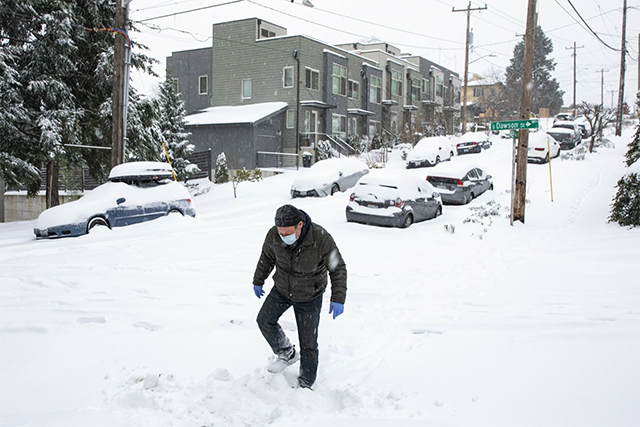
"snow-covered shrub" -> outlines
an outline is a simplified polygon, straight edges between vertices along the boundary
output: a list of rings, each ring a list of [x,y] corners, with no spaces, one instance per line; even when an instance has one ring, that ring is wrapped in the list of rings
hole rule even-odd
[[[227,161],[224,152],[223,152],[218,155],[216,162],[216,165],[214,175],[214,182],[217,184],[225,183],[229,181],[229,171],[227,165]]]
[[[609,222],[617,222],[619,225],[633,227],[640,226],[640,173],[635,172],[631,172],[622,177],[618,182],[616,186],[618,189],[613,201],[610,215]]]
[[[315,149],[316,151],[316,161],[324,160],[328,159],[332,157],[331,148],[331,146],[329,142],[325,140],[324,140],[317,142]]]
[[[476,223],[484,225],[486,221],[488,221],[488,225],[492,225],[492,217],[496,216],[500,216],[505,209],[508,210],[508,208],[504,208],[499,204],[494,201],[496,200],[492,200],[484,205],[478,206],[470,206],[469,208],[472,212],[471,216],[463,220],[463,223]]]

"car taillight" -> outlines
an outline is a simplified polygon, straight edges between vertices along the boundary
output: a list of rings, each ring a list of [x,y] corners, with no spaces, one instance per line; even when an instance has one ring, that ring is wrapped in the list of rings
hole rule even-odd
[[[457,186],[460,187],[464,186],[464,182],[462,180],[458,179],[456,183]]]
[[[474,143],[471,145],[476,146],[479,144],[477,142],[472,142]]]
[[[535,148],[535,151],[543,151],[546,149],[542,148]]]
[[[353,202],[355,197],[355,193],[351,193],[350,196],[350,201]]]
[[[397,198],[395,202],[395,206],[398,208],[401,208],[403,206],[404,202],[401,198]]]
[[[191,199],[186,199],[187,203],[191,204],[189,203],[191,203]]]

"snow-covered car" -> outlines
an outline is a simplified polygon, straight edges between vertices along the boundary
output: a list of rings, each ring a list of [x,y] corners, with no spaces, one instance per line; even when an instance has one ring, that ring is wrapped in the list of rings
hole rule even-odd
[[[457,154],[459,155],[469,153],[480,153],[483,149],[487,149],[491,147],[491,142],[488,135],[482,132],[471,132],[463,135],[460,140],[456,145]]]
[[[110,228],[124,226],[151,220],[174,213],[195,217],[196,213],[191,197],[185,187],[174,180],[172,170],[168,164],[159,162],[133,162],[115,166],[110,172],[109,181],[88,192],[78,200],[53,207],[46,210],[39,215],[34,230],[36,238],[76,236],[87,234],[94,226],[105,226]]]
[[[466,204],[488,190],[493,190],[493,185],[492,176],[488,174],[478,165],[464,165],[453,163],[440,165],[433,173],[426,177],[427,181],[432,184],[441,197],[443,204]]]
[[[440,196],[429,182],[419,175],[392,174],[387,172],[368,175],[362,178],[355,187],[346,208],[346,221],[374,225],[407,228],[413,223],[434,218],[442,214],[442,201]]]
[[[529,135],[527,160],[529,162],[546,163],[552,158],[557,158],[560,154],[561,148],[559,143],[555,140],[553,136],[547,133],[540,132],[538,133],[533,133]]]
[[[290,192],[292,198],[307,197],[323,197],[334,194],[339,191],[343,192],[354,186],[361,177],[369,173],[367,164],[357,159],[344,157],[322,160],[317,162],[309,168],[300,172],[300,176],[295,179],[291,187]]]
[[[588,137],[591,136],[591,127],[589,123],[584,116],[579,116],[575,121],[581,133],[581,136],[583,139]]]
[[[566,113],[560,113],[556,115],[554,119],[554,123],[555,123],[559,121],[572,121],[574,120],[574,116],[572,114]]]
[[[582,142],[582,134],[577,123],[573,121],[559,121],[554,123],[551,129],[547,133],[551,134],[561,145],[561,149],[571,149]]]
[[[448,137],[440,136],[436,136],[434,137],[427,137],[420,139],[412,150],[407,154],[406,165],[407,168],[413,168],[429,166],[434,166],[442,161],[449,160],[454,156],[454,153],[451,142]]]

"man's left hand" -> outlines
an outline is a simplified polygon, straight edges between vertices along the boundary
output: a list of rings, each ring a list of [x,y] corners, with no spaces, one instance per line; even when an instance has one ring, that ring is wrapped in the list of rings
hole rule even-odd
[[[331,302],[330,305],[329,314],[333,313],[333,320],[344,312],[344,304],[339,303],[335,302]]]

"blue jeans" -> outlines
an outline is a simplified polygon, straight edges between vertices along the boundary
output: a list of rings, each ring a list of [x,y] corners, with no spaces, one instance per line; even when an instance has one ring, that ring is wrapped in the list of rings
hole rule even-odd
[[[297,325],[300,348],[300,373],[299,380],[301,385],[309,387],[316,381],[318,362],[318,329],[322,304],[322,295],[308,302],[293,302],[282,296],[274,286],[265,299],[257,318],[257,322],[262,333],[273,351],[276,355],[285,357],[291,354],[293,346],[278,323],[279,317],[293,305]]]

